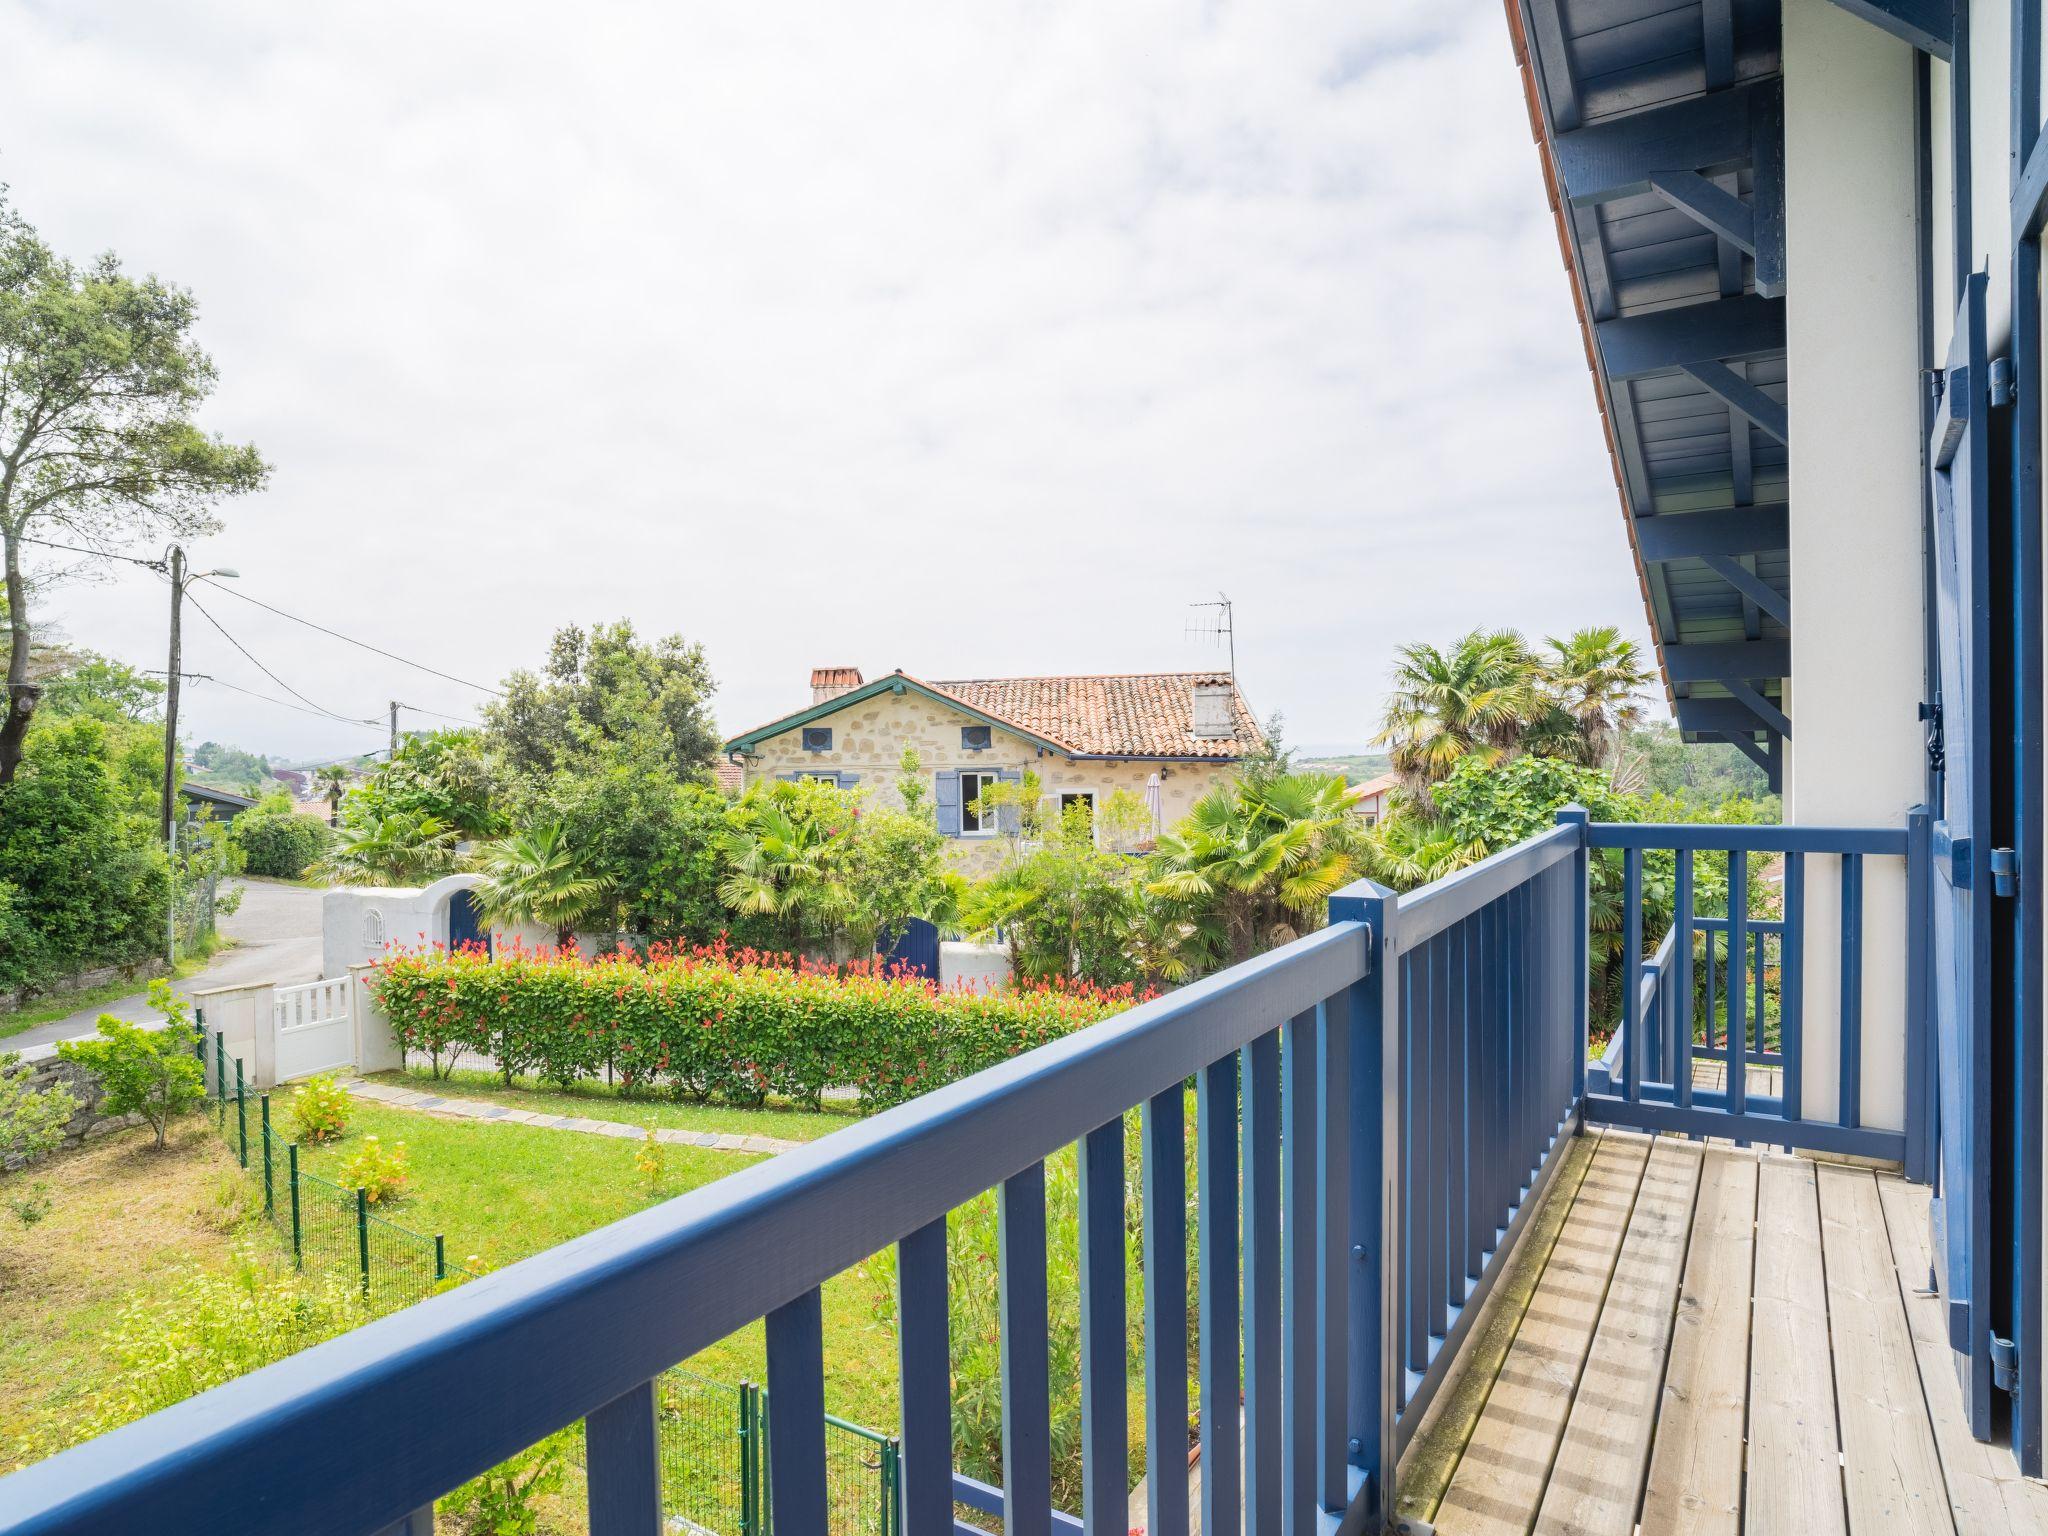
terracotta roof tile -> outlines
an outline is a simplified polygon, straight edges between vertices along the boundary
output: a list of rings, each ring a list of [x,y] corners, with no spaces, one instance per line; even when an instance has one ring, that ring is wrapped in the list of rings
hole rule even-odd
[[[1251,709],[1226,673],[1149,673],[931,681],[927,685],[981,712],[1014,723],[1079,755],[1235,759],[1259,748],[1264,738]],[[1233,736],[1204,739],[1193,734],[1194,688],[1203,682],[1232,687]]]

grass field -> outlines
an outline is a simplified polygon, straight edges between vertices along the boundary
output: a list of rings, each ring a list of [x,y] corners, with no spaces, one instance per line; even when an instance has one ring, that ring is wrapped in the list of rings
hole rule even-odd
[[[402,1073],[390,1072],[371,1075],[373,1081],[398,1084],[441,1095],[499,1103],[532,1111],[618,1121],[635,1125],[743,1135],[752,1134],[799,1141],[809,1141],[859,1122],[854,1113],[817,1112],[777,1106],[749,1110],[645,1096],[627,1097],[609,1084],[589,1083],[567,1091],[520,1082],[508,1087],[498,1075],[486,1071],[461,1070],[439,1079],[421,1067]]]
[[[103,1382],[100,1336],[132,1294],[187,1266],[228,1267],[238,1242],[265,1242],[286,1255],[260,1219],[249,1220],[261,1193],[198,1116],[175,1126],[169,1147],[159,1155],[147,1130],[127,1131],[51,1157],[29,1173],[0,1178],[0,1191],[12,1197],[35,1181],[47,1185],[51,1213],[34,1227],[24,1227],[10,1211],[0,1210],[0,1469],[16,1464],[24,1435],[44,1417],[66,1411]]]

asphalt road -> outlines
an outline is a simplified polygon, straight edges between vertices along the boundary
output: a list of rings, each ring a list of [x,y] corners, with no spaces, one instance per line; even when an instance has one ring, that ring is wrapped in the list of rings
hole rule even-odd
[[[322,959],[321,890],[261,880],[238,881],[244,892],[238,911],[220,920],[220,930],[233,944],[219,953],[203,970],[177,984],[177,990],[186,995],[213,988],[265,981],[287,985],[319,979]],[[130,1021],[154,1017],[145,990],[111,1003],[84,1009],[68,1017],[0,1039],[0,1052],[93,1034],[99,1016],[105,1012]]]

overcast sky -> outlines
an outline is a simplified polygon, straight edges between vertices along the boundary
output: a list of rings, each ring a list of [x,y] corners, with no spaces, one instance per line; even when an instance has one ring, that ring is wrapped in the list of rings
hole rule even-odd
[[[222,381],[204,423],[260,447],[276,473],[193,558],[239,568],[246,593],[484,683],[539,660],[556,625],[618,617],[704,642],[719,680],[718,718],[735,730],[801,705],[813,664],[944,677],[1214,667],[1221,652],[1187,633],[1191,602],[1224,590],[1235,600],[1240,677],[1255,709],[1284,712],[1291,740],[1329,748],[1372,735],[1396,643],[1507,623],[1536,635],[1605,620],[1647,638],[1574,316],[1498,0],[1197,4],[928,3],[278,5],[272,0],[0,0],[0,172],[19,211],[71,256],[104,251],[194,289]],[[479,697],[221,596],[201,601],[285,683],[342,715],[381,718],[390,698],[471,718]],[[298,758],[377,747],[380,734],[195,685],[184,733]],[[75,642],[161,668],[165,591],[138,572],[53,593],[48,609]],[[192,614],[186,666],[268,694],[280,690]]]

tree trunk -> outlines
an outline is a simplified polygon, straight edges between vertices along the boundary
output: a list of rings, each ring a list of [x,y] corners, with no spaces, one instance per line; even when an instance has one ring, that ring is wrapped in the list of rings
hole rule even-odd
[[[11,782],[21,761],[26,732],[42,691],[28,676],[32,638],[26,586],[20,567],[20,543],[15,529],[5,530],[5,577],[10,637],[5,718],[0,720],[0,786]]]

